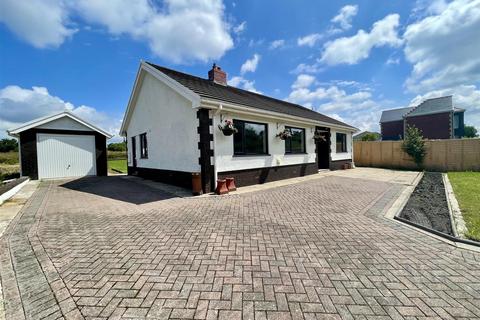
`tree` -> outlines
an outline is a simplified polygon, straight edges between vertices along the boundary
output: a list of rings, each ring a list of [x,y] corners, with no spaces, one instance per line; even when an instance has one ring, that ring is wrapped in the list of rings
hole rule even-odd
[[[474,138],[479,136],[478,133],[477,129],[473,126],[465,125],[464,128],[464,137],[469,138]]]
[[[421,130],[413,126],[407,126],[406,132],[404,140],[402,144],[402,148],[404,152],[411,156],[418,167],[422,167],[421,166],[426,155],[426,149]]]
[[[126,151],[127,148],[126,143],[127,142],[121,142],[117,143],[112,143],[108,144],[107,150],[108,149],[110,151]]]
[[[380,134],[372,132],[369,132],[364,134],[361,139],[363,141],[376,141],[380,139]]]
[[[18,151],[18,143],[16,139],[5,139],[7,138],[0,140],[0,152]]]

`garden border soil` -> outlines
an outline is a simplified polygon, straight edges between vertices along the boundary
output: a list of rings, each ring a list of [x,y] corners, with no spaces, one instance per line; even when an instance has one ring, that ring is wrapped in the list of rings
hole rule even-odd
[[[422,178],[411,195],[405,206],[399,215],[399,217],[427,228],[452,236],[454,235],[450,213],[444,185],[442,173],[432,172],[425,172]]]
[[[440,237],[455,243],[470,245],[475,247],[480,248],[480,242],[470,240],[456,237],[452,234],[448,234],[434,229],[430,227],[420,224],[414,221],[408,220],[403,217],[402,216],[404,210],[407,206],[410,201],[410,199],[414,194],[418,187],[422,181],[424,176],[430,172],[424,172],[424,173],[420,181],[416,185],[414,191],[410,195],[408,199],[404,204],[401,210],[392,216],[393,219],[419,229]],[[443,174],[439,173],[441,176],[443,187],[444,188],[440,188],[445,191],[446,187],[444,184],[445,182],[443,179]],[[448,211],[449,218],[451,220],[450,212],[449,208]],[[447,198],[446,193],[442,193],[444,194],[446,200]],[[439,195],[443,194],[437,190]],[[452,221],[450,220],[450,226],[452,226]],[[448,200],[447,202],[447,208],[448,206]]]

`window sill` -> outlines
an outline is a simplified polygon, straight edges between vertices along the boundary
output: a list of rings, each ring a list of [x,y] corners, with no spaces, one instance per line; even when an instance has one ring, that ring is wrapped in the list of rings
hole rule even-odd
[[[300,152],[296,153],[287,153],[283,154],[286,156],[293,155],[306,155],[309,153],[305,152]]]
[[[246,155],[240,154],[234,154],[233,156],[234,158],[239,157],[237,158],[254,157],[269,157],[272,155],[268,154],[244,154]]]

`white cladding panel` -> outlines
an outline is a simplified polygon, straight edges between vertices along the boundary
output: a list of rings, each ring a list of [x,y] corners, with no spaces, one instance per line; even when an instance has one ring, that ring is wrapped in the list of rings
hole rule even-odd
[[[75,135],[53,134],[45,134],[39,133],[37,136],[37,154],[39,179],[46,178],[55,178],[74,177],[92,175],[96,175],[95,137],[92,135]]]
[[[135,136],[136,142],[137,167],[190,172],[200,172],[200,167],[198,160],[200,154],[198,148],[199,136],[197,132],[198,122],[196,115],[197,110],[192,108],[192,103],[149,74],[146,74],[141,86],[129,124],[126,129],[128,138],[128,165],[132,166],[132,148],[131,139]],[[140,158],[140,141],[139,137],[141,133],[146,133],[148,149],[148,158]]]
[[[66,130],[87,131],[93,131],[92,129],[66,116],[46,123],[37,127],[38,128],[51,129]]]

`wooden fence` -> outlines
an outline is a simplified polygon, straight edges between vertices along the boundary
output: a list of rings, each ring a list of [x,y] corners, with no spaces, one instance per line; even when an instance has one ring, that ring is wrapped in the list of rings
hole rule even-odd
[[[426,140],[426,146],[427,154],[424,161],[424,166],[426,170],[437,171],[480,171],[480,139],[453,139],[449,140]],[[398,169],[417,169],[416,165],[406,153],[401,149],[402,141],[354,141],[354,160],[356,166],[375,167]]]

